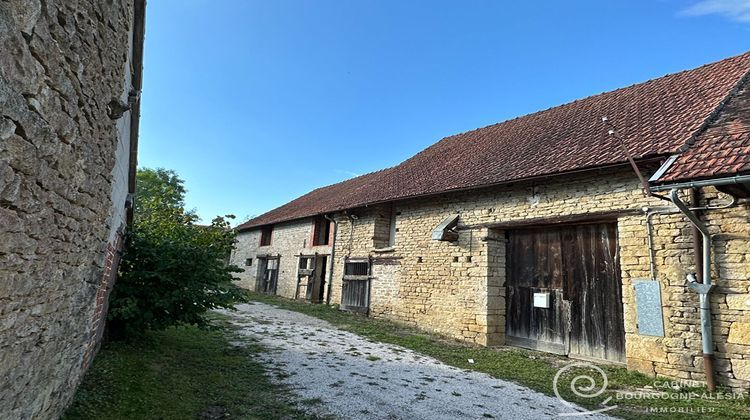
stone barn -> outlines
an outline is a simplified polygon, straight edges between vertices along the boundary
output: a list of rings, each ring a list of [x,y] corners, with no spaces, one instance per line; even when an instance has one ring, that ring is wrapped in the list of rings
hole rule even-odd
[[[249,265],[241,284],[252,289],[294,298],[301,270],[296,263],[315,251],[311,238],[318,221],[327,220],[332,236],[326,252],[328,274],[324,294],[328,303],[405,323],[482,346],[511,345],[592,360],[621,364],[648,374],[719,383],[747,391],[750,386],[750,210],[747,200],[750,180],[750,52],[691,70],[677,73],[443,139],[399,165],[316,190],[238,226],[239,240],[232,258],[239,265],[274,255],[282,269],[272,274],[278,287],[270,289],[259,286],[269,275]]]
[[[134,191],[140,99],[145,0],[75,1],[6,0],[0,2],[0,195],[0,419],[58,418],[70,401],[98,347],[106,315],[108,294],[111,289]]]

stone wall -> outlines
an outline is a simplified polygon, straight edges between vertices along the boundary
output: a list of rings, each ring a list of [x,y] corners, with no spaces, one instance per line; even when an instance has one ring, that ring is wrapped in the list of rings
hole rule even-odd
[[[258,275],[259,265],[258,256],[280,256],[277,289],[277,295],[294,298],[297,282],[299,255],[311,255],[317,253],[321,255],[329,255],[331,251],[331,246],[312,246],[313,221],[311,218],[274,225],[270,246],[260,246],[261,229],[255,229],[239,232],[237,236],[237,243],[230,258],[231,263],[245,270],[238,274],[237,285],[251,290],[255,290]],[[247,267],[246,263],[247,259],[252,259],[252,265]]]
[[[692,248],[692,233],[690,225],[681,214],[654,215],[654,242],[656,269],[656,278],[660,281],[664,308],[665,338],[642,337],[637,335],[635,309],[631,306],[625,306],[625,323],[629,367],[648,373],[704,382],[698,302],[698,296],[685,287],[686,274],[695,272],[695,260]],[[716,286],[711,297],[717,378],[719,383],[747,391],[750,387],[750,373],[747,368],[750,357],[750,293],[750,263],[747,256],[750,249],[750,208],[747,203],[728,209],[704,212],[703,219],[708,225],[713,236],[712,253],[712,280]],[[623,277],[623,291],[626,302],[633,300],[632,278],[650,278],[645,232],[646,222],[644,217],[632,218],[620,221],[622,271],[628,275]],[[727,202],[726,196],[708,188],[702,205],[719,206]]]
[[[636,328],[633,280],[650,278],[646,223],[643,207],[675,210],[668,203],[654,198],[644,198],[636,176],[629,170],[608,171],[548,180],[540,184],[527,183],[401,202],[397,203],[396,243],[392,250],[377,249],[382,242],[378,232],[389,212],[389,206],[373,207],[353,211],[358,219],[338,215],[339,227],[335,245],[337,258],[334,270],[333,303],[340,303],[343,262],[346,256],[372,258],[371,316],[393,319],[463,340],[485,345],[495,345],[504,343],[505,313],[505,233],[498,224],[523,221],[543,225],[546,219],[576,215],[583,221],[600,213],[617,212],[619,252],[623,290],[627,359],[630,367],[649,373],[702,380],[701,349],[696,295],[684,287],[686,271],[695,271],[690,224],[679,214],[658,216],[653,219],[657,277],[661,285],[666,337],[656,338],[639,335]],[[707,212],[704,217],[717,235],[714,242],[715,280],[719,287],[712,301],[720,382],[738,388],[747,387],[750,362],[750,294],[750,263],[745,255],[750,248],[750,215],[747,203],[731,209]],[[450,214],[460,214],[459,239],[456,243],[433,241],[430,232]],[[707,198],[712,206],[727,199],[709,191]]]
[[[0,2],[0,177],[0,418],[57,418],[67,405],[97,349],[106,312],[106,301],[114,278],[124,225],[130,162],[130,138],[131,116],[128,108],[133,74],[140,74],[140,65],[133,62],[135,15],[134,1],[60,1],[14,0]]]
[[[235,273],[234,276],[237,277],[236,284],[241,287],[250,290],[255,290],[258,270],[257,252],[260,240],[260,230],[250,230],[239,232],[236,237],[236,243],[230,257],[230,263],[244,270],[240,273]],[[248,266],[248,259],[252,260]]]

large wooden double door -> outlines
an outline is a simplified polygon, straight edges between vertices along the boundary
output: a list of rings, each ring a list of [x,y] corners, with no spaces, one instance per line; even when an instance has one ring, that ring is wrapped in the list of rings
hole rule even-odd
[[[621,282],[617,248],[616,223],[598,223],[593,224],[544,227],[508,231],[507,259],[506,336],[509,344],[578,357],[625,362],[625,352]],[[544,307],[545,294],[549,294],[549,308]],[[534,301],[535,293],[540,294],[536,307]]]

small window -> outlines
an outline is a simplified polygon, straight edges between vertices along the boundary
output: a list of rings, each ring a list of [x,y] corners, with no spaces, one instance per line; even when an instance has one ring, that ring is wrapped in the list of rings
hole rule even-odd
[[[365,276],[369,274],[369,261],[358,261],[354,262],[345,262],[345,269],[344,276]]]
[[[313,268],[311,267],[312,257],[300,257],[299,260],[299,269],[304,270]]]
[[[252,258],[247,258],[245,261],[245,266],[252,266],[253,260]]]
[[[321,216],[314,219],[313,234],[313,246],[329,245],[330,236],[330,221]]]
[[[260,246],[269,246],[271,245],[271,241],[273,229],[273,226],[267,226],[262,228],[261,233],[260,242]]]

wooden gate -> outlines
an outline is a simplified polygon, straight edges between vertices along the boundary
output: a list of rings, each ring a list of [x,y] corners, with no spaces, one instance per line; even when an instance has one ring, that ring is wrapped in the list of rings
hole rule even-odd
[[[624,362],[624,334],[620,272],[617,254],[616,225],[611,223],[547,227],[508,231],[507,266],[507,302],[506,333],[509,344],[579,357]],[[534,293],[549,293],[549,308],[534,307]]]
[[[260,265],[258,274],[259,278],[256,284],[256,291],[267,294],[275,295],[277,291],[278,273],[280,257],[267,257],[265,258],[259,258]]]
[[[297,281],[295,295],[295,299],[299,299],[303,295],[305,300],[310,301],[312,297],[315,281],[318,256],[317,253],[313,255],[300,255],[299,257]],[[304,294],[300,293],[304,287]]]
[[[344,275],[342,285],[342,290],[341,309],[349,311],[367,314],[369,312],[370,294],[370,263],[369,259],[346,259],[344,267]]]
[[[303,299],[309,302],[316,303],[323,302],[324,290],[326,283],[327,263],[328,257],[325,255],[320,255],[316,253],[313,255],[299,255],[299,259],[297,281],[295,295],[295,299]]]

